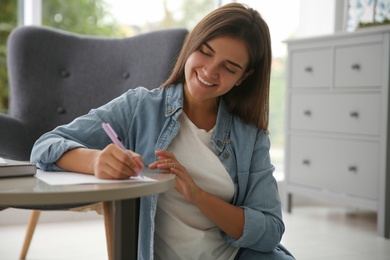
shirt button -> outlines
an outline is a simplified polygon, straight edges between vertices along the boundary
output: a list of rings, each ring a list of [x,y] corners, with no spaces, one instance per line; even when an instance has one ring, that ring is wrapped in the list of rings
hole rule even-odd
[[[171,113],[173,111],[172,107],[169,107],[168,109],[168,113]]]
[[[57,108],[57,113],[60,114],[65,114],[66,113],[66,109],[64,107],[60,106],[58,107]]]
[[[222,147],[222,141],[220,140],[217,141],[217,146],[220,147]]]
[[[234,180],[235,183],[238,183],[238,177],[235,177]]]
[[[226,144],[230,144],[231,142],[230,138],[229,140],[228,138],[226,141]]]
[[[228,152],[224,152],[223,154],[223,158],[227,159],[229,157],[229,153]]]
[[[66,70],[62,70],[61,73],[60,73],[63,78],[66,78],[70,76],[70,72]]]

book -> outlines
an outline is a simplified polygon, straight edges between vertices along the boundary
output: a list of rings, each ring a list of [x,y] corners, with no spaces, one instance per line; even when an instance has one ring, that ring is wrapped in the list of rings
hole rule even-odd
[[[36,166],[33,164],[27,161],[18,161],[14,160],[6,159],[0,157],[0,178],[21,177],[32,176],[36,174]]]

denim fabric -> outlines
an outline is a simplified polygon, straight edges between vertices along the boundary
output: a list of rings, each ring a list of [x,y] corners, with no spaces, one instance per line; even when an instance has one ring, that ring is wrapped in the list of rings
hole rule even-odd
[[[271,252],[265,253],[253,250],[246,248],[241,248],[234,259],[235,260],[293,260],[295,259],[289,251],[281,245],[279,245]]]
[[[44,170],[61,170],[53,164],[67,150],[78,147],[85,147],[95,149],[103,149],[111,142],[100,125],[105,121],[111,124],[126,147],[142,155],[144,164],[147,165],[156,160],[155,149],[166,149],[178,132],[180,127],[177,119],[183,110],[183,84],[179,84],[160,89],[148,90],[141,87],[130,90],[102,107],[92,110],[86,115],[80,117],[67,125],[61,126],[42,136],[35,144],[32,151],[31,160],[40,168]],[[243,123],[241,119],[229,113],[226,104],[221,100],[219,107],[216,126],[212,139],[213,146],[216,154],[229,173],[235,185],[235,193],[232,204],[243,207],[245,216],[245,223],[243,235],[237,240],[226,235],[226,241],[236,247],[242,247],[264,252],[271,252],[278,246],[284,231],[284,225],[282,220],[281,205],[276,182],[273,176],[274,168],[270,161],[269,151],[270,147],[269,137],[264,131],[253,126]],[[158,195],[154,195],[141,198],[138,259],[153,259],[153,244],[154,220]]]

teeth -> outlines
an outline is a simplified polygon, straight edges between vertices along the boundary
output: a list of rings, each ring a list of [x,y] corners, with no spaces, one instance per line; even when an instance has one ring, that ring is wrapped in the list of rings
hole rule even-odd
[[[204,84],[210,86],[214,85],[213,84],[208,82],[203,79],[198,75],[197,74],[198,79]]]

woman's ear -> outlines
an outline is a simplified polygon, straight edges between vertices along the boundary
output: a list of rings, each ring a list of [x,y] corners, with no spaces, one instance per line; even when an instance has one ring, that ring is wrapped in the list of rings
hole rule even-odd
[[[251,70],[243,74],[243,75],[240,79],[240,80],[236,82],[235,86],[239,86],[242,82],[244,80],[249,76],[252,74],[253,74],[254,70],[252,68]]]

